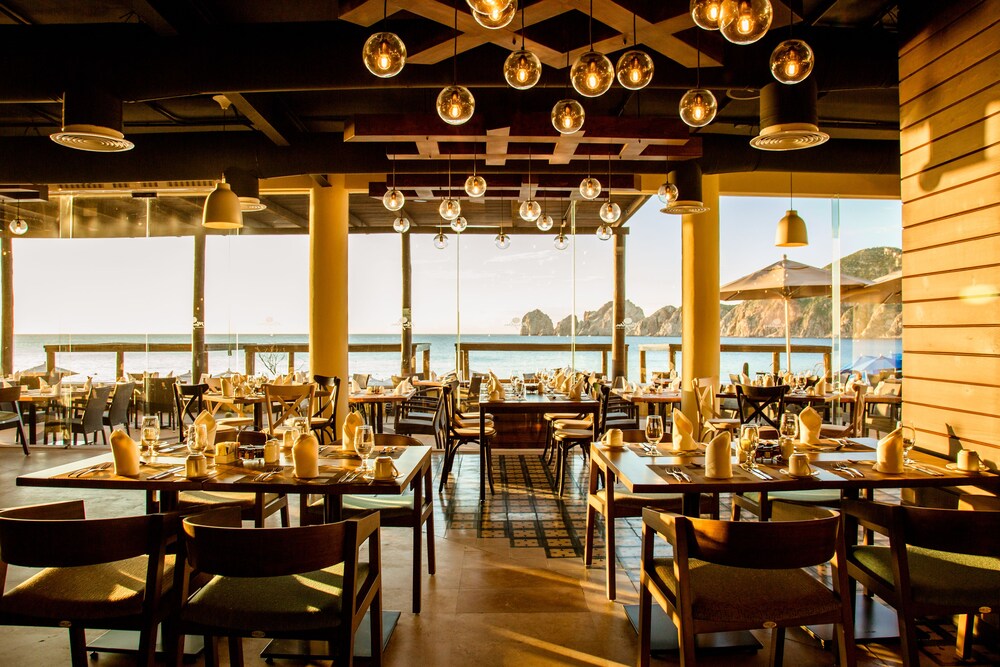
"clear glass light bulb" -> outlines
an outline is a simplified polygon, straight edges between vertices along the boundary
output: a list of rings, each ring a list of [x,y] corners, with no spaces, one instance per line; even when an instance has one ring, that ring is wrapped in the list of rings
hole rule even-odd
[[[713,94],[708,89],[691,89],[681,99],[679,105],[679,114],[683,122],[692,127],[702,127],[708,124],[714,119],[717,112],[717,101]]]
[[[465,190],[469,197],[482,197],[485,193],[488,186],[484,177],[478,175],[474,175],[468,177],[465,183]]]
[[[643,51],[631,50],[623,54],[619,59],[616,67],[617,79],[622,86],[631,90],[638,90],[643,88],[651,82],[654,71],[654,64],[650,56]]]
[[[390,211],[398,211],[402,209],[405,203],[405,198],[403,193],[393,188],[387,191],[383,197],[383,203],[386,209]]]
[[[9,223],[9,230],[14,234],[18,236],[24,235],[28,230],[28,225],[25,219],[20,218],[16,218]]]
[[[521,218],[527,222],[534,222],[541,216],[541,207],[537,201],[529,199],[521,203],[519,207],[519,214]]]
[[[495,244],[499,249],[504,250],[510,247],[511,241],[510,236],[502,232],[495,237]]]
[[[610,88],[615,76],[615,69],[611,62],[605,55],[595,51],[590,51],[581,55],[572,66],[570,72],[571,83],[576,91],[582,95],[589,97],[596,97],[602,95]]]
[[[468,224],[467,219],[463,216],[459,215],[458,217],[451,221],[450,225],[451,229],[457,233],[461,233],[467,228]]]
[[[446,248],[448,244],[448,238],[443,232],[439,232],[433,239],[433,243],[436,248],[440,250]]]
[[[439,213],[441,217],[447,221],[455,220],[461,213],[461,206],[458,200],[450,198],[444,198],[439,206]]]
[[[596,235],[600,240],[605,241],[609,240],[613,235],[613,231],[609,224],[605,223],[598,227],[596,231]]]
[[[555,238],[553,243],[555,248],[558,250],[564,250],[568,247],[569,243],[567,238],[564,233],[560,232]]]
[[[812,49],[806,42],[796,39],[790,39],[779,44],[772,53],[770,59],[770,67],[772,74],[777,81],[787,84],[794,84],[803,81],[811,74],[814,64],[814,55]]]
[[[573,99],[563,99],[556,103],[553,108],[551,114],[551,118],[554,128],[562,134],[572,134],[580,130],[584,124],[585,114],[583,107],[579,102]]]
[[[453,125],[463,124],[471,118],[475,109],[475,101],[471,92],[463,86],[454,85],[445,87],[439,94],[437,100],[437,109],[439,116],[447,123]]]
[[[743,45],[755,42],[762,38],[766,33],[771,23],[773,15],[772,7],[769,0],[723,0],[720,9],[719,27],[722,34],[729,42]]]
[[[504,76],[510,86],[516,89],[523,90],[533,87],[540,79],[542,68],[539,58],[531,52],[526,50],[519,50],[511,53],[507,58],[504,65]]]
[[[396,232],[403,233],[407,232],[410,227],[410,221],[404,216],[398,216],[393,222],[393,228]]]
[[[657,194],[660,201],[665,205],[673,203],[678,198],[678,189],[676,185],[672,183],[664,183],[659,188]]]
[[[584,199],[591,200],[595,199],[601,194],[602,187],[599,181],[595,178],[589,176],[582,180],[579,189],[581,195]]]
[[[613,223],[618,221],[621,215],[621,211],[620,206],[616,203],[610,201],[602,204],[600,211],[600,218],[606,223]]]
[[[370,36],[363,47],[362,58],[367,69],[373,74],[381,78],[388,78],[394,76],[400,72],[405,64],[407,55],[405,46],[402,41],[397,35],[387,32],[379,32]]]
[[[554,223],[553,218],[549,215],[546,214],[539,217],[536,223],[536,227],[541,231],[549,231],[553,227]]]
[[[502,3],[496,4],[485,11],[480,11],[473,8],[472,16],[477,23],[486,28],[491,29],[502,29],[511,23],[516,15],[518,6],[517,0],[512,0],[507,4]]]
[[[692,18],[696,24],[703,29],[712,31],[720,28],[719,21],[721,13],[721,4],[720,0],[691,0],[690,7]]]

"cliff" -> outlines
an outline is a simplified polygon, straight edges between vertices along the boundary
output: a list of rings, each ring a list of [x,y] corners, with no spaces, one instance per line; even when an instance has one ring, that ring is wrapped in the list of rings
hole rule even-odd
[[[521,320],[521,324],[520,335],[524,336],[549,335],[554,335],[554,328],[553,323],[550,317],[539,309],[535,309],[525,314]]]

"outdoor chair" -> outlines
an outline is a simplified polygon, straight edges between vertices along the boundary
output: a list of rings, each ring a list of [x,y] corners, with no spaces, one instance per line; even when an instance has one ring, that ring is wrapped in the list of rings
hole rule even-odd
[[[882,433],[888,433],[895,429],[899,420],[900,406],[892,404],[871,401],[866,404],[866,412],[863,426],[866,434],[873,429],[877,436]],[[901,396],[902,383],[898,381],[885,381],[871,389],[871,396]]]
[[[310,425],[312,430],[319,438],[321,445],[325,445],[327,437],[332,441],[337,439],[336,427],[337,419],[337,410],[341,381],[339,377],[319,375],[312,376],[318,388],[324,390],[326,395],[317,397],[317,408],[313,413],[310,419]]]
[[[371,665],[378,667],[382,661],[382,591],[379,517],[377,513],[336,523],[275,529],[241,527],[240,514],[235,508],[224,508],[187,518],[183,522],[185,564],[175,572],[174,585],[182,591],[178,633],[172,638],[175,644],[172,650],[176,667],[180,667],[184,635],[203,635],[206,639],[206,664],[218,664],[218,638],[227,636],[231,664],[242,664],[242,637],[285,638],[326,642],[337,666],[348,667],[354,664],[354,637],[367,612],[370,620]],[[188,596],[189,582],[194,571],[211,580]],[[367,543],[367,558],[363,560],[362,549]]]
[[[23,420],[19,402],[21,385],[7,387],[0,387],[0,430],[16,429],[15,442],[20,442],[25,456],[30,456],[28,442],[25,436]]]
[[[710,439],[716,432],[724,430],[733,431],[739,431],[740,419],[722,417],[716,398],[717,378],[713,377],[692,378],[692,388],[696,397],[696,407],[698,423],[698,440]]]
[[[694,518],[644,509],[641,558],[638,665],[648,667],[650,658],[652,600],[656,601],[677,627],[681,664],[690,667],[696,665],[696,636],[704,633],[771,628],[771,665],[782,665],[785,628],[816,624],[835,624],[839,666],[852,667],[856,662],[851,598],[848,585],[844,536],[840,515],[835,511],[776,503],[775,521],[746,523]],[[823,584],[805,568],[831,564],[832,589]],[[671,558],[655,558],[654,541],[658,535],[673,547]]]
[[[174,556],[166,554],[170,544],[176,542],[177,520],[175,515],[154,514],[108,519],[86,519],[83,500],[0,510],[0,625],[69,628],[71,663],[76,667],[87,666],[85,628],[139,631],[137,664],[153,666],[158,624],[166,621],[176,610]],[[10,565],[42,569],[11,590],[6,590],[6,576]]]
[[[309,420],[311,416],[311,409],[317,385],[310,383],[301,385],[282,385],[264,384],[265,401],[264,408],[267,420],[267,431],[271,437],[275,437],[275,429],[286,421],[295,418],[304,418]]]
[[[864,426],[866,409],[865,405],[866,399],[867,386],[861,385],[855,387],[855,401],[851,410],[851,420],[844,425],[823,423],[820,433],[821,437],[831,438],[864,437],[865,433]]]
[[[444,398],[445,393],[443,388],[420,388],[408,399],[398,405],[394,415],[393,429],[394,433],[408,436],[421,435],[434,435],[436,447],[440,449],[445,449],[446,432]]]
[[[107,436],[104,426],[104,415],[110,395],[115,385],[93,386],[83,406],[75,405],[71,408],[71,414],[68,421],[72,436],[72,444],[76,446],[78,435],[82,434],[84,438],[84,445],[89,445],[88,434],[94,433],[96,442],[96,434],[100,433],[103,444],[108,445]]]
[[[103,425],[113,430],[116,426],[122,426],[127,434],[130,434],[129,421],[129,405],[132,400],[135,387],[135,382],[126,383],[113,385],[113,393],[110,403],[106,412],[103,416]]]
[[[480,426],[460,426],[455,420],[454,402],[451,395],[452,387],[447,385],[442,388],[443,394],[442,401],[445,408],[445,456],[439,482],[439,493],[443,490],[446,481],[451,472],[458,449],[465,444],[475,443],[482,449],[486,467],[485,476],[488,481],[491,494],[494,493],[494,487],[490,441],[496,434],[496,430],[491,424],[487,423],[484,430],[485,434],[485,441],[480,441]]]
[[[164,425],[162,416],[167,415],[167,428],[174,428],[174,420],[176,404],[173,386],[178,380],[174,377],[164,377],[164,378],[149,376],[144,379],[145,396],[143,410],[143,415],[157,415],[162,429]]]
[[[769,426],[774,430],[773,437],[777,437],[779,426],[778,420],[784,411],[785,401],[785,396],[789,389],[788,385],[764,386],[756,386],[741,384],[736,384],[736,391],[739,408],[740,424],[755,424],[765,427]],[[762,438],[771,436],[762,434]]]
[[[924,508],[867,501],[843,500],[842,511],[859,522],[861,526],[889,538],[889,546],[860,545],[850,548],[847,563],[849,575],[869,591],[896,609],[899,628],[900,648],[904,667],[920,667],[916,619],[929,616],[966,615],[968,620],[980,613],[995,612],[1000,604],[1000,511]],[[973,634],[969,629],[972,624],[965,622],[958,625],[956,652],[960,659],[971,657]]]
[[[370,380],[371,376],[370,374],[365,374],[357,373],[352,375],[352,379],[356,382],[359,388],[363,390],[366,389]]]
[[[205,408],[204,395],[208,390],[208,384],[182,384],[178,383],[173,386],[175,398],[177,419],[177,427],[179,431],[179,442],[185,442],[187,427],[192,424]]]

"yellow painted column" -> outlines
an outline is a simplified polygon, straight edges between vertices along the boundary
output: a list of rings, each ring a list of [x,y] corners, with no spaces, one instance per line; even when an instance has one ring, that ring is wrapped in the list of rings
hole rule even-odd
[[[328,175],[329,187],[316,187],[311,190],[309,224],[310,237],[309,258],[309,350],[311,373],[342,378],[341,390],[337,408],[338,422],[335,433],[340,433],[343,420],[348,412],[349,377],[348,366],[348,196],[343,175]]]
[[[719,176],[703,176],[702,185],[702,202],[711,209],[706,213],[682,216],[682,403],[682,412],[697,424],[696,399],[690,381],[696,377],[718,377],[720,365],[720,327],[719,188]]]

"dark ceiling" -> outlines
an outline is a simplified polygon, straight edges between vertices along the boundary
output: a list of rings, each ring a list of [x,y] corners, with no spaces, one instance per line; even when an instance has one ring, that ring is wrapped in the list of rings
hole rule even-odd
[[[531,156],[532,186],[553,199],[569,196],[588,169],[606,178],[610,160],[623,210],[641,201],[635,174],[666,172],[672,160],[698,159],[706,173],[761,170],[896,173],[898,169],[897,43],[900,18],[896,0],[773,0],[774,18],[769,34],[753,45],[737,46],[692,24],[688,0],[593,0],[593,41],[613,62],[635,39],[654,59],[656,70],[650,87],[635,93],[616,84],[601,98],[580,98],[588,115],[583,133],[561,137],[547,120],[553,103],[567,95],[568,62],[588,49],[588,0],[526,0],[522,17],[503,30],[486,30],[474,22],[464,0],[458,0],[457,62],[454,58],[456,7],[450,0],[390,0],[388,27],[402,37],[408,48],[408,64],[396,78],[378,80],[363,67],[360,54],[365,39],[382,24],[383,0],[106,0],[102,1],[0,0],[0,59],[5,69],[0,91],[0,183],[43,183],[62,188],[98,183],[133,189],[141,182],[152,188],[167,182],[211,180],[234,165],[263,178],[296,174],[372,173],[371,195],[383,193],[394,155],[397,184],[412,197],[439,198],[447,184],[449,163],[458,189],[475,158],[478,172],[504,187],[490,188],[497,216],[528,189],[527,172]],[[776,153],[754,150],[747,141],[759,131],[759,89],[772,80],[766,63],[774,46],[789,35],[792,15],[794,36],[807,40],[816,53],[819,128],[832,137],[825,145],[805,150]],[[62,98],[70,91],[100,89],[123,101],[124,133],[136,146],[125,154],[92,154],[59,147],[46,138],[61,126]],[[706,128],[691,131],[677,119],[678,98],[696,83],[699,51],[701,85],[712,89],[719,101],[718,117]],[[443,123],[434,112],[434,97],[456,75],[476,97],[476,113],[468,124],[456,128]],[[542,81],[529,91],[512,90],[504,82],[501,64],[522,39],[543,61]],[[377,199],[351,201],[354,226],[391,224]],[[233,105],[225,114],[212,96],[224,93]]]

